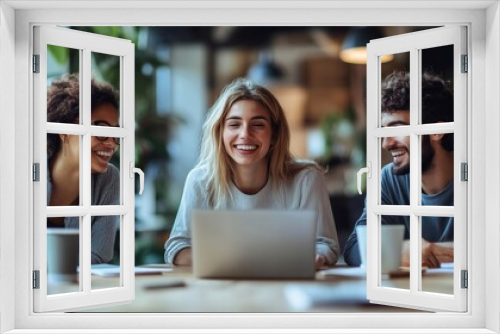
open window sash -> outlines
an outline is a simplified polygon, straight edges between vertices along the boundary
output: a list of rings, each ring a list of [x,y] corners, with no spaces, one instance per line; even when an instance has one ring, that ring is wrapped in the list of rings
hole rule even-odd
[[[467,270],[467,183],[461,180],[461,163],[467,163],[466,124],[467,100],[467,74],[463,72],[462,55],[467,55],[466,34],[466,27],[450,26],[374,40],[367,45],[367,163],[372,166],[371,178],[367,178],[367,298],[373,303],[433,311],[448,311],[463,312],[467,311],[467,289],[462,287],[462,271]],[[453,77],[454,121],[449,123],[419,124],[421,115],[422,59],[422,50],[451,45],[453,50]],[[422,252],[421,231],[422,218],[427,216],[438,217],[453,217],[454,223],[454,260],[452,281],[454,291],[450,294],[423,291],[422,281],[426,274],[422,272],[421,256]],[[420,200],[422,191],[421,184],[421,135],[454,133],[454,161],[453,166],[454,206],[422,206]],[[382,215],[393,215],[409,216],[410,226],[410,270],[409,289],[399,289],[381,285],[381,219]],[[381,91],[382,71],[381,56],[408,53],[410,57],[410,125],[398,127],[381,127]],[[411,150],[410,163],[410,205],[381,205],[382,138],[404,136],[410,137]]]
[[[78,310],[130,302],[135,297],[134,258],[134,127],[134,45],[128,40],[114,38],[62,28],[37,25],[34,29],[34,62],[33,66],[34,116],[34,164],[39,164],[39,181],[33,183],[34,204],[33,247],[34,256],[33,273],[37,282],[34,282],[33,299],[34,312],[61,312]],[[47,122],[48,54],[48,45],[75,50],[78,55],[80,88],[79,103],[79,124],[55,123]],[[78,217],[79,221],[78,233],[79,237],[79,270],[77,276],[79,283],[79,290],[66,293],[48,293],[48,281],[47,230],[47,221],[48,217]],[[65,134],[79,136],[79,165],[80,171],[79,199],[80,205],[68,206],[48,206],[47,199],[48,166],[47,141],[47,134]],[[120,265],[120,281],[116,287],[92,289],[91,280],[91,216],[117,216],[119,223]],[[91,125],[91,66],[92,52],[118,57],[119,61],[119,87],[115,87],[119,92],[119,127],[101,127]],[[120,182],[119,205],[91,205],[91,136],[102,138],[111,137],[119,139],[120,164],[119,168]]]

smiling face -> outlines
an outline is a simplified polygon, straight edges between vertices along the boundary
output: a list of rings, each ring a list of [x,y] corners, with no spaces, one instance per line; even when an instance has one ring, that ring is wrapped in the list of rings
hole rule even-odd
[[[107,170],[109,161],[118,148],[118,146],[112,137],[110,137],[104,140],[99,140],[97,137],[91,136],[91,173],[105,173]],[[118,126],[119,115],[117,110],[113,105],[106,103],[95,108],[91,115],[92,125],[97,123],[101,126],[110,126],[114,127]]]
[[[383,139],[382,146],[384,149],[389,150],[393,158],[393,174],[398,175],[404,175],[409,173],[410,169],[410,139],[407,135],[403,137],[388,137]],[[402,126],[410,124],[410,113],[407,111],[398,111],[400,112],[386,113],[382,113],[382,127],[393,126]],[[435,150],[431,145],[429,136],[422,136],[422,146],[421,150],[422,154],[421,161],[421,172],[426,173],[431,167],[435,154]]]
[[[391,153],[393,160],[393,174],[400,175],[408,174],[410,169],[410,139],[407,135],[403,137],[385,137],[382,142],[382,147]],[[410,115],[409,111],[399,111],[390,113],[384,112],[381,119],[382,123],[382,127],[400,126],[409,125],[410,123]]]
[[[261,104],[252,100],[240,100],[233,104],[226,116],[223,125],[223,141],[225,150],[236,166],[244,167],[267,168],[267,156],[271,146],[272,136],[272,126],[269,112],[263,108]]]

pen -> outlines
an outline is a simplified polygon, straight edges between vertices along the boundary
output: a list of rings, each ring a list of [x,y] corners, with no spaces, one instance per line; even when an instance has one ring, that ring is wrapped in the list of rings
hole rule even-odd
[[[183,281],[172,281],[168,282],[165,282],[156,284],[146,285],[144,288],[144,289],[149,290],[154,290],[161,289],[172,288],[185,287],[186,285],[187,284]]]

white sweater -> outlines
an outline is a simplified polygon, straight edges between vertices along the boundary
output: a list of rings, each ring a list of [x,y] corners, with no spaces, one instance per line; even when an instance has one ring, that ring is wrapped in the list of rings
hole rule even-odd
[[[231,197],[218,209],[236,209],[240,210],[263,209],[270,209],[311,210],[316,213],[317,227],[316,253],[325,256],[329,265],[334,265],[338,261],[339,247],[336,229],[329,198],[325,185],[324,176],[316,168],[306,168],[298,173],[292,180],[274,191],[269,181],[257,194],[251,195],[244,194],[232,183],[230,187]],[[189,173],[187,177],[181,202],[170,236],[165,245],[165,263],[173,263],[176,254],[182,249],[191,247],[191,216],[193,209],[212,209],[209,204],[206,188],[206,183],[203,179],[203,170],[196,168]]]

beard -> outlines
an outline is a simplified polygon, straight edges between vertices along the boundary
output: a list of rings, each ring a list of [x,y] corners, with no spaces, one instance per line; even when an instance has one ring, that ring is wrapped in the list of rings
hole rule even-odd
[[[410,163],[405,164],[400,166],[395,166],[397,165],[393,164],[392,173],[395,175],[404,175],[409,174],[410,170]]]
[[[422,137],[422,158],[421,156],[422,164],[421,168],[422,170],[422,174],[429,170],[432,165],[432,162],[435,154],[435,150],[433,148],[430,143],[430,138],[427,134]],[[399,166],[393,165],[392,172],[395,175],[404,175],[409,174],[410,170],[410,163]]]

